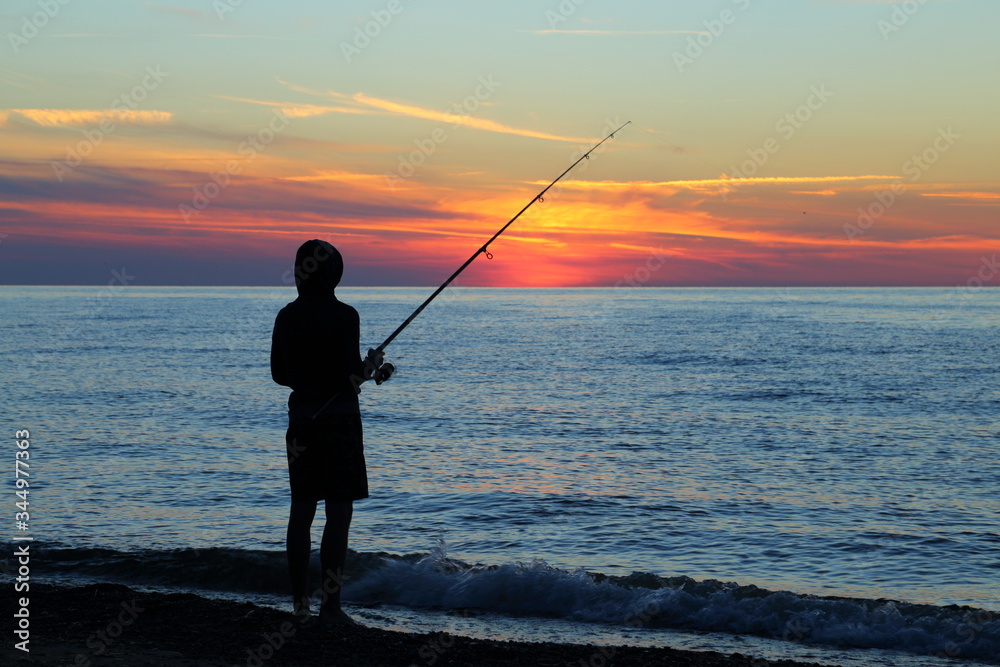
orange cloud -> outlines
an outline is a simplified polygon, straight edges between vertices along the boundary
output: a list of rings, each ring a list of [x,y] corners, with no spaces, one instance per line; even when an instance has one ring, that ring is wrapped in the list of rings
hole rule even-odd
[[[259,100],[238,97],[219,95],[218,98],[277,108],[284,114],[290,117],[297,118],[316,116],[331,113],[358,114],[366,115],[378,113],[367,109],[342,106],[327,106]]]
[[[959,199],[968,200],[975,202],[987,202],[1000,200],[1000,193],[990,192],[945,192],[943,193],[921,193],[921,196],[931,198]]]
[[[770,185],[845,182],[872,180],[894,180],[900,177],[888,175],[858,175],[854,176],[791,177],[763,177],[732,179],[728,178],[666,181],[659,182],[645,181],[591,181],[573,180],[561,181],[560,185],[565,188],[583,190],[598,190],[611,192],[652,191],[674,188],[682,188],[700,190],[711,187],[718,191],[719,187],[741,187],[745,185]],[[545,181],[531,181],[532,185],[548,185]]]
[[[26,120],[43,127],[79,127],[99,125],[106,120],[119,124],[144,125],[157,125],[169,123],[173,115],[169,112],[146,110],[112,109],[92,110],[54,109],[11,109],[1,113],[3,121],[8,121],[11,114],[16,114]]]
[[[281,180],[306,182],[325,181],[334,181],[364,185],[374,186],[378,188],[384,188],[386,184],[386,179],[384,175],[350,172],[346,171],[326,170],[319,170],[310,175],[290,176],[282,177]]]
[[[325,144],[289,133],[254,161],[247,161],[208,208],[184,223],[177,211],[232,155],[240,134],[200,132],[195,138],[211,137],[220,148],[191,145],[184,125],[166,129],[175,140],[150,146],[148,133],[133,133],[107,146],[99,164],[83,165],[66,183],[54,184],[45,164],[33,166],[39,173],[29,180],[21,163],[0,164],[0,176],[7,171],[7,199],[0,213],[6,232],[42,243],[54,242],[150,249],[189,258],[221,244],[246,251],[247,257],[284,257],[299,239],[320,235],[342,245],[353,266],[363,267],[368,280],[427,285],[443,279],[537,193],[540,182],[502,187],[487,179],[467,178],[462,184],[411,181],[390,193],[379,167],[378,147],[338,145],[338,161],[310,158]],[[717,178],[664,181],[566,181],[542,203],[535,206],[491,246],[495,261],[478,260],[463,277],[463,284],[508,285],[610,285],[638,270],[652,254],[668,258],[647,284],[890,284],[943,283],[963,273],[965,264],[998,245],[986,208],[948,208],[951,203],[995,204],[1000,194],[975,191],[988,187],[975,183],[951,184],[935,192],[939,199],[905,198],[861,242],[851,243],[842,232],[843,224],[856,218],[856,205],[870,198],[860,185],[896,180],[895,175],[799,176],[738,179]],[[329,106],[233,99],[278,108],[301,108],[301,118],[343,106],[349,113],[408,114],[419,107],[376,107],[366,95],[346,97],[331,93]],[[54,132],[13,135],[38,155],[38,135],[59,149]],[[726,201],[705,194],[744,188],[743,196]],[[470,165],[442,165],[449,170],[474,175]],[[427,120],[447,120],[447,113],[428,112]],[[788,194],[814,195],[805,203],[795,202]],[[136,167],[153,162],[164,167],[159,171]]]

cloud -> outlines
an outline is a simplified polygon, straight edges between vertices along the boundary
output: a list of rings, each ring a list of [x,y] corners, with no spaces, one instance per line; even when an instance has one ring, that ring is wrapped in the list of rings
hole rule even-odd
[[[62,233],[70,229],[73,236],[115,228],[128,237],[145,238],[170,234],[171,230],[224,229],[236,223],[245,228],[256,227],[257,231],[281,230],[290,222],[314,223],[365,230],[401,230],[409,220],[443,220],[461,216],[416,202],[391,200],[367,194],[365,189],[357,187],[369,177],[362,174],[338,173],[327,181],[341,181],[342,185],[239,175],[234,175],[226,188],[205,212],[192,219],[192,225],[185,225],[178,212],[178,205],[192,202],[192,186],[199,188],[211,180],[208,174],[190,171],[103,167],[84,164],[62,183],[53,179],[50,165],[0,160],[0,221],[14,208],[22,207],[47,224],[34,223],[34,231],[21,233],[42,236],[55,231]]]
[[[518,32],[542,35],[560,34],[592,36],[615,36],[648,35],[689,34],[705,35],[710,34],[706,31],[692,30],[562,30],[551,29],[547,30],[518,30]]]
[[[106,273],[107,256],[146,270],[151,254],[162,253],[163,274],[143,273],[142,282],[219,284],[229,281],[252,283],[281,273],[301,240],[319,236],[341,242],[355,272],[352,284],[436,284],[503,222],[487,211],[514,210],[523,203],[520,193],[505,194],[421,192],[419,197],[386,197],[379,176],[346,170],[323,170],[283,179],[237,173],[206,209],[185,224],[178,215],[178,204],[192,201],[192,187],[203,189],[210,176],[200,171],[115,168],[83,164],[63,184],[55,181],[45,163],[0,160],[0,225],[24,248],[37,248],[36,256],[18,255],[1,267],[14,281],[45,278],[38,265],[69,283]],[[865,202],[866,194],[853,190],[824,211],[822,199],[808,217],[780,209],[785,194],[759,187],[768,183],[859,179],[833,176],[758,180],[750,205],[719,205],[711,210],[658,209],[642,196],[621,204],[615,190],[633,184],[615,183],[582,202],[553,200],[492,247],[498,261],[475,263],[463,277],[466,284],[523,285],[615,284],[655,248],[671,259],[650,284],[952,284],[977,265],[983,252],[995,252],[994,224],[985,207],[949,210],[938,224],[913,225],[907,206],[925,215],[932,201],[944,204],[962,199],[903,199],[895,219],[884,218],[863,244],[851,243],[840,232],[842,222],[854,218],[851,196]],[[219,247],[240,260],[238,278],[217,270]],[[971,183],[942,194],[974,194],[982,187]],[[976,227],[956,223],[964,214],[984,221]],[[69,269],[49,249],[65,246]],[[640,182],[639,186],[662,187],[662,183]],[[672,184],[704,181],[666,181]]]
[[[294,118],[302,118],[323,115],[330,113],[360,114],[364,115],[370,113],[364,110],[348,108],[313,105],[304,105],[300,104],[291,106],[280,106],[280,111],[287,116]]]
[[[11,113],[42,127],[82,127],[99,125],[106,120],[117,124],[140,125],[162,125],[170,122],[173,116],[170,112],[146,110],[108,109],[97,110],[73,109],[12,109],[0,111],[0,119],[9,123]]]
[[[881,5],[894,5],[905,4],[915,0],[824,0],[823,5],[844,6],[858,6]],[[919,0],[921,5],[931,2],[932,0]],[[949,1],[953,2],[956,0],[934,0],[932,1]]]
[[[654,182],[650,181],[589,181],[573,180],[561,181],[560,185],[565,188],[583,190],[598,190],[614,192],[622,192],[638,190],[649,190],[654,191],[667,188],[684,188],[696,190],[711,187],[715,189],[748,185],[767,185],[846,182],[872,180],[889,180],[898,179],[898,176],[884,175],[858,175],[852,176],[790,177],[762,177],[733,179],[727,178]],[[532,185],[547,185],[542,181],[531,181]]]
[[[192,37],[207,38],[224,38],[247,39],[257,39],[274,40],[291,41],[291,38],[278,37],[274,36],[264,35],[236,34],[201,33],[191,35]]]
[[[949,192],[947,193],[922,193],[922,197],[943,198],[957,198],[973,200],[1000,200],[1000,193],[990,192]]]
[[[309,175],[289,176],[279,179],[286,181],[312,182],[321,181],[333,181],[347,183],[366,184],[381,187],[385,186],[386,180],[384,175],[359,173],[345,171],[329,170],[316,170],[313,174]]]
[[[927,192],[921,193],[922,197],[939,200],[943,203],[954,206],[986,206],[995,207],[1000,201],[1000,193],[994,192],[966,191],[957,191],[955,192]]]
[[[28,84],[40,81],[39,80],[9,69],[0,70],[0,83],[28,90],[32,90],[32,86]]]
[[[284,114],[290,117],[299,118],[323,115],[329,113],[362,114],[377,114],[377,111],[352,107],[334,106],[329,106],[260,100],[222,95],[217,95],[218,98],[258,105],[266,106],[279,109]]]
[[[279,79],[278,81],[293,90],[334,100],[345,106],[329,108],[331,112],[346,113],[370,113],[374,110],[392,115],[417,118],[456,125],[461,125],[484,131],[557,141],[577,143],[591,143],[593,138],[572,137],[512,127],[492,120],[425,108],[414,105],[384,99],[360,93],[356,93],[350,96],[333,91],[321,92],[290,84]]]
[[[411,105],[403,104],[368,96],[362,93],[354,94],[353,99],[368,106],[386,111],[394,114],[454,124],[492,132],[558,141],[578,143],[592,142],[592,138],[571,137],[515,128],[490,120],[427,109]]]

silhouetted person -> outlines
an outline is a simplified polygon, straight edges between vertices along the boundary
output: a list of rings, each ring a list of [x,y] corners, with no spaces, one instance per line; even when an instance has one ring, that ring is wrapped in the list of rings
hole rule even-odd
[[[334,293],[344,270],[340,253],[326,241],[310,240],[297,250],[294,269],[298,298],[284,307],[277,315],[272,336],[271,369],[273,381],[293,389],[288,402],[289,427],[285,438],[291,490],[291,504],[286,543],[295,615],[309,616],[308,571],[310,552],[310,530],[319,499],[325,501],[326,522],[321,545],[324,596],[320,611],[320,621],[354,623],[341,609],[340,594],[354,500],[368,498],[368,489],[362,427],[357,392],[368,368],[359,355],[360,328],[358,311],[337,299]]]

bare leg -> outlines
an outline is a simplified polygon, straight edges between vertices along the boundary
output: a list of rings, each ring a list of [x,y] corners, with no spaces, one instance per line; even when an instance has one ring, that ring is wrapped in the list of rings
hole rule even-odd
[[[343,574],[346,557],[349,530],[353,512],[353,501],[331,501],[325,502],[326,519],[321,546],[321,561],[323,572],[323,590],[327,593],[320,614],[333,620],[348,618],[341,608],[341,588],[343,581]]]
[[[307,616],[309,614],[308,579],[310,551],[310,530],[316,510],[316,502],[302,501],[292,501],[286,537],[287,558],[292,586],[293,600],[293,612],[297,615]]]

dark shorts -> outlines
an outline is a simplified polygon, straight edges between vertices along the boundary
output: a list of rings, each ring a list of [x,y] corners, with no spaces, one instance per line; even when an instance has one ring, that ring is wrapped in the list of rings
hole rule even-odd
[[[286,434],[286,445],[292,501],[316,501],[320,500],[341,501],[357,500],[369,497],[367,475],[363,446],[363,432],[360,414],[327,414],[314,420],[291,421]]]

